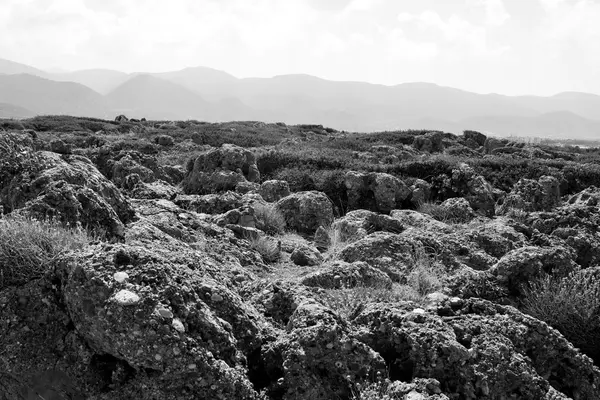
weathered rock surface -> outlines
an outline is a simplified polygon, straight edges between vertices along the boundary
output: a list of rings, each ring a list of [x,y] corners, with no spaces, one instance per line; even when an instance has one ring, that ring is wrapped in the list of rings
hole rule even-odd
[[[177,387],[189,396],[199,396],[203,398],[217,398],[224,395],[240,398],[257,398],[252,386],[240,368],[246,363],[246,357],[261,347],[263,324],[260,315],[246,305],[234,290],[233,275],[207,257],[193,251],[150,250],[134,245],[100,245],[80,253],[65,261],[62,266],[63,296],[69,314],[78,332],[92,349],[101,354],[109,354],[136,369],[147,368],[158,372],[164,391]],[[120,282],[113,277],[119,272],[126,272],[129,278]]]
[[[246,180],[250,182],[256,182],[260,180],[260,175],[256,163],[256,159],[253,153],[240,147],[229,144],[225,144],[218,148],[213,148],[198,155],[187,162],[187,172],[183,182],[183,188],[185,193],[190,194],[209,194],[222,191],[231,190],[235,190],[237,184]]]
[[[465,143],[468,147],[476,149],[482,146],[484,146],[487,138],[485,135],[479,132],[470,130],[467,130],[463,132],[462,138]]]
[[[242,200],[243,196],[235,192],[228,191],[220,194],[196,195],[183,195],[177,196],[174,200],[175,203],[182,208],[200,213],[213,214],[221,214],[240,207],[244,204]]]
[[[292,252],[290,256],[291,261],[295,264],[301,266],[316,266],[320,264],[324,260],[320,253],[317,249],[311,246],[305,245],[298,245]]]
[[[137,182],[129,194],[132,198],[141,199],[163,199],[170,200],[175,198],[179,193],[179,189],[161,180],[157,180],[151,183]]]
[[[312,234],[321,226],[330,226],[334,219],[333,212],[333,206],[327,196],[320,192],[314,191],[300,192],[294,193],[280,200],[276,204],[276,209],[280,211],[284,217],[288,228],[297,230],[298,232]]]
[[[441,203],[441,207],[444,212],[447,216],[448,220],[454,222],[468,222],[476,217],[475,213],[466,199],[462,198],[450,198]]]
[[[351,242],[364,237],[371,233],[378,232],[384,232],[399,233],[403,231],[404,227],[401,221],[392,217],[365,210],[356,210],[348,213],[343,217],[335,221],[332,226],[332,230],[338,235],[338,240]]]
[[[390,213],[390,217],[400,222],[404,226],[418,228],[427,231],[448,233],[453,231],[452,227],[445,223],[437,220],[427,214],[423,214],[413,210],[394,210]]]
[[[560,202],[560,183],[555,177],[549,176],[542,176],[538,181],[527,179],[521,179],[515,186],[512,191],[508,194],[500,208],[500,213],[505,213],[512,209],[517,209],[530,212],[535,211],[549,211],[556,207]]]
[[[384,272],[395,282],[405,282],[408,275],[414,266],[415,262],[415,253],[419,251],[420,242],[411,239],[403,236],[386,232],[377,232],[367,236],[348,245],[340,251],[338,258],[343,261],[350,263],[361,261],[366,263]]]
[[[391,379],[407,381],[417,378],[433,378],[439,380],[442,392],[451,399],[503,399],[512,398],[535,399],[591,399],[599,396],[600,372],[588,357],[582,355],[556,331],[545,324],[510,307],[501,306],[481,299],[449,299],[426,311],[412,303],[367,305],[351,322],[360,328],[355,336],[385,357]]]
[[[278,180],[270,180],[262,183],[259,190],[259,194],[263,197],[265,201],[270,202],[276,202],[285,197],[289,196],[291,192],[290,191],[289,185],[286,181]]]
[[[42,219],[54,218],[72,226],[80,225],[110,237],[122,237],[124,230],[124,224],[134,219],[134,211],[129,202],[112,183],[103,176],[87,158],[74,155],[63,155],[47,152],[36,152],[26,144],[12,143],[12,148],[25,153],[7,154],[5,160],[10,163],[0,165],[0,202],[6,213],[16,210],[20,213],[31,215]],[[21,158],[22,164],[15,158]],[[30,162],[25,162],[26,157]]]
[[[410,198],[413,205],[418,206],[422,204],[431,200],[432,190],[432,186],[427,182],[421,179],[417,179],[410,188],[411,192],[411,196]]]
[[[338,289],[358,287],[392,288],[392,281],[389,276],[378,269],[374,268],[363,262],[346,263],[338,261],[329,263],[318,270],[305,276],[301,281],[303,285],[314,287],[320,287],[326,289]]]
[[[575,255],[572,249],[559,247],[547,248],[529,246],[517,249],[510,252],[500,259],[498,263],[489,270],[497,278],[499,282],[506,286],[511,293],[522,293],[527,282],[532,282],[546,274],[550,274],[554,276],[566,276],[580,267],[574,262]]]
[[[402,202],[410,196],[411,192],[410,188],[401,180],[391,175],[383,173],[363,173],[350,171],[345,174],[345,184],[347,191],[349,208],[354,209],[358,209],[363,208],[376,210],[383,213],[387,213],[396,208],[401,208]]]
[[[479,211],[488,216],[493,216],[495,212],[496,194],[492,185],[488,183],[484,177],[475,173],[471,167],[465,164],[463,164],[453,170],[451,180],[453,190],[467,200],[475,211]]]
[[[423,135],[417,136],[414,137],[413,146],[416,150],[429,153],[440,152],[444,150],[443,140],[444,138],[444,134],[440,132],[430,132]]]

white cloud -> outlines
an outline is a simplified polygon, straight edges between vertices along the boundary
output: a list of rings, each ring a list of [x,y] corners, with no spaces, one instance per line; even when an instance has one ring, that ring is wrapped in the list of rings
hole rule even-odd
[[[547,10],[551,10],[555,9],[560,5],[566,2],[566,0],[539,0],[539,1],[543,8]]]
[[[503,0],[478,0],[478,2],[482,3],[485,8],[486,12],[486,24],[493,26],[499,26],[503,25],[510,19],[510,15],[506,9]]]
[[[474,52],[480,55],[498,55],[503,53],[510,48],[507,46],[493,46],[489,43],[488,36],[488,28],[483,25],[476,25],[457,15],[453,14],[446,19],[442,18],[438,13],[432,10],[427,10],[418,15],[413,15],[405,13],[399,14],[397,18],[400,22],[414,22],[419,26],[421,30],[426,31],[433,29],[440,33],[443,42],[457,46],[465,51]],[[457,47],[453,47],[452,51],[457,51]]]
[[[333,79],[360,80],[391,84],[417,80],[457,86],[475,90],[503,92],[509,85],[514,92],[551,87],[569,89],[576,80],[584,91],[600,65],[600,52],[596,50],[600,37],[600,5],[597,0],[455,0],[417,2],[389,0],[141,0],[0,0],[0,57],[43,68],[54,67],[73,69],[99,67],[133,71],[163,71],[203,65],[225,70],[237,76],[270,76],[278,74],[303,72]]]

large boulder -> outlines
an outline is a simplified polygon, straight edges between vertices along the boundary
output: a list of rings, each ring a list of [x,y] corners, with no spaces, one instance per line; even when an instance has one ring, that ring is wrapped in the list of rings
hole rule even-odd
[[[332,226],[332,230],[336,233],[338,241],[347,242],[354,241],[364,237],[371,233],[378,232],[384,232],[399,233],[404,230],[404,226],[398,219],[385,215],[366,210],[356,210],[348,213],[343,217],[335,221]]]
[[[0,163],[0,204],[6,213],[16,211],[39,218],[53,218],[73,227],[82,226],[107,237],[122,237],[124,230],[124,224],[134,219],[135,213],[130,203],[119,191],[112,182],[108,181],[87,158],[75,155],[61,155],[56,153],[35,151],[26,143],[6,136],[3,143],[7,146],[4,159],[10,163]]]
[[[441,132],[430,132],[419,136],[415,136],[413,142],[413,146],[416,150],[429,153],[440,152],[444,151],[444,143],[443,145],[444,134]]]
[[[279,180],[270,180],[262,183],[259,190],[259,194],[263,197],[265,201],[270,202],[275,202],[291,194],[290,190],[289,185],[287,181]]]
[[[160,248],[154,249],[134,244],[111,245],[101,244],[72,255],[62,262],[59,274],[62,284],[63,300],[76,330],[94,353],[106,355],[123,361],[136,370],[154,371],[160,384],[153,396],[148,396],[147,390],[139,382],[136,390],[146,392],[145,398],[258,398],[247,373],[247,358],[261,348],[265,322],[259,313],[247,304],[236,291],[233,270],[240,268],[230,264],[227,269],[204,254],[168,241],[162,241]],[[112,398],[130,398],[131,394],[115,392]],[[175,397],[167,393],[175,391],[181,393]]]
[[[469,165],[462,163],[459,167],[452,170],[451,182],[453,191],[466,199],[474,210],[482,213],[487,216],[493,216],[495,213],[495,206],[497,194],[492,185],[488,183],[484,177],[478,174]]]
[[[521,232],[519,232],[512,227],[506,224],[502,217],[483,224],[478,223],[474,226],[468,226],[463,233],[466,241],[475,243],[487,253],[496,258],[501,258],[509,252],[518,248],[527,246],[528,242],[528,238]]]
[[[390,217],[396,220],[405,227],[411,227],[426,231],[441,233],[448,233],[453,231],[452,227],[444,222],[436,220],[432,216],[413,210],[394,210],[390,213]]]
[[[384,272],[395,282],[405,282],[409,274],[412,270],[415,264],[415,255],[420,249],[421,243],[404,236],[386,232],[375,232],[361,239],[349,244],[341,250],[337,257],[341,260],[350,263],[360,261],[365,263]]]
[[[600,259],[600,213],[598,207],[594,205],[597,201],[595,191],[588,189],[575,195],[564,205],[547,212],[538,212],[529,214],[526,223],[543,234],[551,235],[562,240],[577,252],[577,262],[583,267],[588,267],[597,264]]]
[[[256,158],[252,152],[243,148],[229,144],[224,144],[219,148],[213,148],[203,152],[189,160],[186,167],[187,172],[182,184],[185,193],[190,194],[208,194],[221,191],[231,190],[235,190],[237,184],[244,181],[256,182],[260,180],[260,174],[256,162]]]
[[[591,186],[578,193],[573,195],[567,200],[567,204],[575,206],[583,206],[594,207],[600,205],[600,189],[594,186]]]
[[[382,356],[351,336],[351,328],[344,319],[330,309],[312,300],[307,300],[298,304],[290,317],[285,334],[280,336],[277,341],[266,346],[262,353],[265,361],[269,367],[267,374],[272,382],[281,377],[276,383],[267,387],[267,393],[272,393],[274,398],[280,398],[288,400],[351,398],[354,383],[383,372],[385,366]]]
[[[466,145],[471,148],[476,149],[484,145],[486,141],[487,137],[483,134],[479,132],[470,130],[465,130],[463,133],[462,138],[465,144]]]
[[[136,174],[141,182],[152,182],[156,180],[156,177],[153,170],[142,165],[131,156],[131,154],[125,154],[125,156],[115,161],[112,170],[112,180],[118,187],[127,188],[128,177],[133,174]]]
[[[321,226],[329,226],[334,221],[333,206],[330,200],[325,194],[315,191],[309,191],[294,193],[278,201],[275,206],[283,215],[288,228],[294,229],[301,233],[314,234],[317,229]]]
[[[391,289],[392,285],[392,281],[389,276],[380,270],[373,267],[364,262],[359,262],[349,263],[339,261],[329,263],[318,270],[303,277],[302,284],[313,287],[318,287],[328,289],[341,289],[359,287],[370,287],[378,289]]]
[[[512,250],[500,259],[497,264],[492,267],[489,272],[496,277],[498,281],[508,289],[510,293],[516,295],[523,294],[527,287],[528,283],[548,275],[563,277],[580,268],[575,261],[575,255],[573,250],[568,247],[553,247],[549,248],[528,246]]]
[[[175,198],[179,192],[179,189],[161,180],[158,180],[151,183],[146,183],[141,181],[136,183],[133,187],[129,194],[132,198],[143,199],[165,199],[169,200]]]
[[[440,208],[447,217],[448,221],[455,222],[467,222],[473,219],[476,215],[469,203],[466,199],[459,197],[455,198],[451,198],[446,200],[440,204]]]
[[[384,213],[388,213],[395,208],[401,208],[403,202],[410,196],[411,192],[410,188],[401,180],[389,174],[383,173],[363,173],[352,171],[346,173],[344,182],[346,187],[348,198],[348,206],[352,209],[366,208]]]
[[[498,212],[505,213],[512,209],[517,209],[530,212],[535,211],[549,211],[560,204],[560,183],[554,176],[542,176],[539,180],[527,179],[520,179],[509,194],[508,194]]]
[[[414,183],[410,186],[411,194],[410,199],[414,206],[419,206],[431,200],[432,194],[432,185],[425,181],[421,179],[416,179]]]
[[[600,397],[600,371],[587,356],[583,355],[558,332],[547,325],[510,307],[501,306],[481,299],[462,300],[457,298],[443,299],[426,310],[411,302],[390,304],[380,303],[368,304],[351,322],[358,327],[356,337],[384,356],[390,379],[408,382],[418,378],[431,378],[439,380],[441,392],[452,399],[474,400],[478,399],[499,400],[511,398],[520,399],[591,399]]]

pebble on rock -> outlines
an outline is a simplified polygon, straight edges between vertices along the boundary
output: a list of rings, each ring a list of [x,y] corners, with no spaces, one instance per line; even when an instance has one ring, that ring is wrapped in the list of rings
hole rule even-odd
[[[136,294],[128,290],[121,290],[115,294],[114,298],[117,303],[122,306],[129,306],[137,304],[140,300],[140,297]]]
[[[125,272],[118,272],[114,274],[114,278],[117,282],[122,283],[128,279],[129,277],[129,275]]]
[[[185,332],[185,328],[183,324],[180,319],[175,318],[172,322],[172,325],[175,330],[181,333],[183,333]]]

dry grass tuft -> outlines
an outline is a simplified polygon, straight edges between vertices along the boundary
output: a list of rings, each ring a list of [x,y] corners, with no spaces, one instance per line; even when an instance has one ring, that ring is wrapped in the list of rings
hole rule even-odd
[[[286,222],[282,213],[272,204],[267,204],[255,203],[253,206],[257,223],[257,227],[270,235],[274,235],[283,234],[286,227]]]
[[[391,289],[383,286],[379,287],[373,287],[357,286],[353,288],[339,289],[327,289],[322,294],[322,300],[325,305],[335,311],[342,317],[346,319],[355,314],[357,309],[371,303],[394,303],[402,301],[412,301],[417,302],[421,301],[421,296],[411,287],[407,285],[393,284]]]
[[[61,224],[54,222],[39,221],[31,218],[6,216],[0,219],[0,289],[10,286],[21,285],[43,276],[46,271],[50,269],[59,258],[69,251],[79,249],[89,243],[90,239],[85,231],[81,230],[64,228]]]
[[[280,242],[270,237],[266,236],[260,236],[258,237],[252,237],[246,238],[249,242],[252,249],[258,252],[266,263],[273,263],[280,259],[281,253],[281,246]]]

